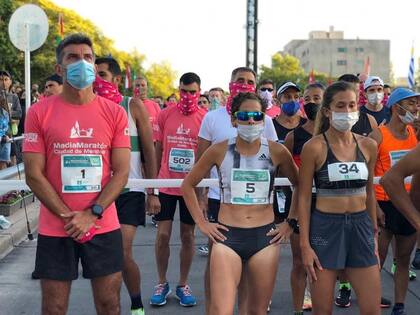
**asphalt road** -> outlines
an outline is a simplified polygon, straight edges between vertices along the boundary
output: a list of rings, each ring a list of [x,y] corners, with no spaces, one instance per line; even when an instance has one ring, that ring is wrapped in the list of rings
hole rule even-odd
[[[31,280],[30,275],[33,269],[36,246],[36,241],[25,241],[8,255],[0,261],[0,315],[35,314],[40,314],[40,292],[39,281]],[[197,299],[197,306],[190,308],[184,308],[178,304],[178,300],[171,295],[166,306],[158,308],[153,308],[148,305],[149,299],[157,279],[154,255],[154,248],[155,228],[149,223],[146,228],[139,228],[134,245],[134,255],[141,268],[142,278],[142,293],[147,315],[162,314],[204,314],[204,306],[203,277],[206,259],[197,252],[190,273],[190,284]],[[283,245],[280,262],[280,266],[273,298],[271,314],[293,314],[289,278],[292,259],[289,245]],[[68,314],[86,315],[95,314],[90,284],[80,277],[72,286],[72,290]],[[180,246],[178,222],[175,221],[171,245],[171,255],[168,277],[172,289],[174,289],[178,280],[179,260],[178,253]],[[406,304],[407,314],[412,315],[420,315],[420,279],[410,283]],[[392,277],[388,272],[382,271],[383,296],[392,298],[393,292]],[[353,305],[348,309],[334,308],[334,314],[358,314],[357,299],[353,296]],[[121,296],[122,306],[122,314],[129,314],[130,301],[127,292],[123,287]],[[197,233],[196,245],[205,244],[205,239],[201,234]],[[391,309],[382,311],[382,314],[391,314]],[[389,267],[389,260],[386,266]]]

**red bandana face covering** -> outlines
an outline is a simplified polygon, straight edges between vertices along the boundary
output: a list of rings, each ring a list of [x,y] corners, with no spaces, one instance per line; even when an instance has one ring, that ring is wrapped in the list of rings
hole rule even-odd
[[[229,85],[230,94],[227,100],[226,105],[226,109],[229,114],[231,114],[231,106],[233,98],[239,94],[240,93],[255,93],[255,86],[250,84],[234,82],[231,82]]]
[[[109,82],[102,79],[101,77],[97,76],[93,84],[93,88],[95,93],[98,95],[108,99],[118,104],[120,104],[123,98],[123,97],[118,90],[118,88],[113,84]]]
[[[189,115],[197,111],[199,107],[198,105],[198,101],[200,94],[200,92],[196,92],[195,94],[191,94],[187,92],[180,91],[180,100],[177,106],[181,113],[185,115]]]

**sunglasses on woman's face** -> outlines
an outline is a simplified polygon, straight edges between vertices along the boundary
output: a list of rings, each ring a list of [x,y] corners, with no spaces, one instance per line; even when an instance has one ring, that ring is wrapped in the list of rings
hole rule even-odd
[[[240,121],[249,121],[251,117],[252,117],[254,121],[261,121],[264,119],[264,115],[266,115],[262,112],[252,112],[241,111],[237,112],[233,115]]]

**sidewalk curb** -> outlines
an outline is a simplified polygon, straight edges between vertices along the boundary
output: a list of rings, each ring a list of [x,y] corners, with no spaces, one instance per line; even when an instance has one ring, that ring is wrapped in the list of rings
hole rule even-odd
[[[23,207],[16,212],[12,216],[6,217],[12,224],[12,225],[9,229],[5,230],[0,229],[0,260],[7,256],[14,248],[27,238],[27,234],[28,234],[26,222],[25,213]],[[33,234],[37,231],[38,227],[39,201],[36,201],[27,206],[28,217],[29,219],[31,230]]]

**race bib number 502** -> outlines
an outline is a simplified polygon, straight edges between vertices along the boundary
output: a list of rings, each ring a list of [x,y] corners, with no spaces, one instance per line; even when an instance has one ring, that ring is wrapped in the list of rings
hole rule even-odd
[[[173,172],[177,172],[184,173],[190,172],[194,164],[195,158],[194,150],[190,149],[185,149],[173,148],[170,150],[169,159],[169,170]]]

